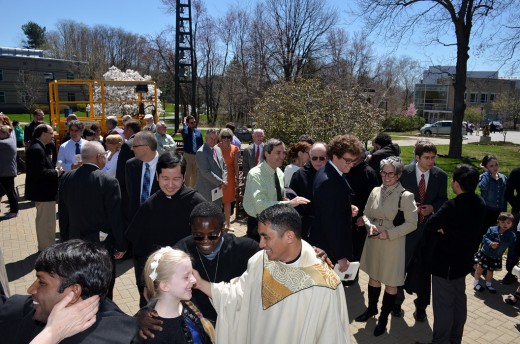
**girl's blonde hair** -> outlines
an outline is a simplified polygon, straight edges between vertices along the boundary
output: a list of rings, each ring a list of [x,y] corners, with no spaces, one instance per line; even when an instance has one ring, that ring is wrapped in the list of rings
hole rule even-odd
[[[144,276],[148,299],[155,298],[160,294],[159,283],[168,281],[175,272],[179,263],[187,259],[191,263],[190,256],[181,250],[173,249],[169,246],[160,249],[154,252],[148,257],[144,270]]]
[[[191,261],[190,256],[185,252],[168,246],[155,251],[148,258],[144,270],[144,275],[147,295],[148,299],[155,298],[160,294],[159,284],[170,279],[175,272],[179,263],[185,260]],[[190,301],[183,301],[200,320],[205,332],[210,338],[213,344],[215,341],[215,331],[211,322],[205,318],[203,316],[195,305]]]

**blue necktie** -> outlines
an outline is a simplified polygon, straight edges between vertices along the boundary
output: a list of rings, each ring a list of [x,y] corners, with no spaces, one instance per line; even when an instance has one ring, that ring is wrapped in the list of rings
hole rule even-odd
[[[150,176],[150,168],[149,170],[150,165],[147,163],[145,163],[145,171],[143,180],[142,189],[140,200],[140,205],[142,205],[149,197]]]
[[[197,149],[196,134],[194,129],[192,132],[192,148],[194,153],[198,152],[197,151]]]
[[[75,144],[76,148],[75,149],[75,154],[80,154],[80,145],[77,141]]]

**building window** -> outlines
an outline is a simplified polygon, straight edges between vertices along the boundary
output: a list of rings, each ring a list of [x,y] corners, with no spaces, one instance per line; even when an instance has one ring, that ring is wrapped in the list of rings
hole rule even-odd
[[[488,94],[482,93],[480,96],[480,103],[488,103]]]
[[[470,103],[477,103],[477,98],[478,94],[476,93],[471,93],[470,96]]]
[[[496,94],[492,93],[491,92],[489,99],[490,102],[492,102],[496,100]]]
[[[0,103],[5,103],[5,92],[0,92]]]
[[[19,70],[19,77],[20,79],[24,79],[25,77],[25,70]]]
[[[4,80],[3,79],[3,70],[0,70],[0,81]]]
[[[468,100],[467,99],[467,94],[465,91],[464,96],[464,101]]]
[[[66,78],[69,80],[73,80],[74,78],[74,73],[70,72],[67,72],[67,74]]]
[[[67,97],[68,101],[76,101],[75,94],[76,93],[73,93],[69,92],[68,94],[67,92]]]

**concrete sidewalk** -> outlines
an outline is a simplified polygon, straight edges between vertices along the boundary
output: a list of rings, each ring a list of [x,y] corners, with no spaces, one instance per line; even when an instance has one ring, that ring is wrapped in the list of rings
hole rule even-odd
[[[472,277],[467,276],[468,315],[463,343],[499,344],[520,343],[520,331],[519,304],[515,306],[506,305],[502,300],[519,285],[502,286],[499,282],[505,272],[496,272],[494,285],[499,290],[495,296],[487,292],[476,294],[472,288]],[[23,198],[25,175],[19,175],[16,179],[17,189],[20,196],[20,211],[18,217],[0,222],[0,237],[10,283],[11,294],[27,294],[27,287],[36,279],[33,269],[37,250],[34,220],[36,213],[34,205]],[[366,303],[366,295],[368,276],[361,271],[359,283],[346,288],[346,293],[352,334],[357,343],[415,343],[415,341],[427,342],[431,340],[433,319],[431,307],[428,307],[428,321],[423,323],[415,322],[412,315],[414,310],[413,297],[407,296],[403,308],[405,313],[403,318],[389,318],[388,333],[374,338],[373,333],[376,321],[372,318],[366,323],[357,323],[352,320],[364,311]],[[134,273],[131,260],[127,260],[117,264],[117,279],[114,292],[114,300],[122,310],[131,315],[137,313],[139,296],[134,281]],[[240,221],[233,224],[238,236],[245,235],[245,225]],[[1,207],[2,214],[7,213],[7,201],[4,197]]]

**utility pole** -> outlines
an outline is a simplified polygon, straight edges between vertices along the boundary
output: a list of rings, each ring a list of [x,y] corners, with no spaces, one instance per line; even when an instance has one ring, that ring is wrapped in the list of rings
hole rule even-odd
[[[182,91],[185,89],[184,85],[191,85],[191,114],[198,119],[196,103],[196,95],[197,69],[195,61],[195,52],[192,28],[192,23],[191,0],[176,0],[176,23],[175,46],[175,130],[179,130],[180,118],[180,107]]]

